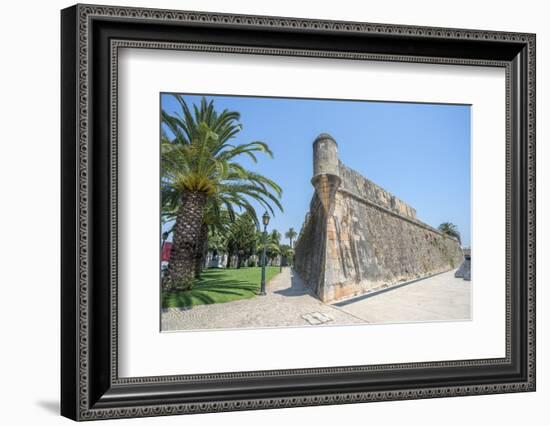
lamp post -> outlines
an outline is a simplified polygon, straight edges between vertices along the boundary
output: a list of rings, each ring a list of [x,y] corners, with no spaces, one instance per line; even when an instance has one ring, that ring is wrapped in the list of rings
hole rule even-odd
[[[262,259],[261,262],[262,266],[261,275],[261,282],[260,295],[266,295],[266,281],[265,277],[266,257],[266,247],[267,227],[269,223],[270,217],[266,210],[262,217],[262,221],[264,226],[263,237],[262,239],[263,241]]]

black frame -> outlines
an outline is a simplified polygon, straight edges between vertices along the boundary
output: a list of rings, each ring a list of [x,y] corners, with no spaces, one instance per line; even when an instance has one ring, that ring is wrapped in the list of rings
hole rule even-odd
[[[535,391],[535,35],[531,34],[343,22],[85,5],[76,5],[61,12],[62,115],[61,120],[62,199],[61,366],[61,414],[75,420],[253,409],[525,391]],[[163,49],[216,49],[238,53],[332,57],[354,60],[383,60],[505,67],[507,74],[507,259],[507,352],[506,358],[371,366],[328,367],[319,369],[283,370],[186,376],[119,378],[117,373],[116,210],[116,56],[118,47],[141,47]]]

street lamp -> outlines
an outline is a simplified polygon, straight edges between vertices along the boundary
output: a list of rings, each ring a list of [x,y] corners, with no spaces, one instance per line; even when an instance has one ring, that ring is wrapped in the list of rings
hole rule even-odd
[[[263,237],[263,243],[262,258],[261,262],[262,266],[261,277],[261,282],[260,295],[266,295],[266,282],[265,277],[266,255],[266,247],[267,227],[269,223],[270,217],[267,210],[262,217],[262,221],[264,226]]]

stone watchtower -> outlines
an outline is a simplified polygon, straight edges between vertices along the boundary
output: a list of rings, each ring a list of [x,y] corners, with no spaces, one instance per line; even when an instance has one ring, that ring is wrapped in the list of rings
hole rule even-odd
[[[311,181],[316,191],[323,206],[325,214],[330,214],[333,207],[333,203],[336,192],[341,183],[341,179],[339,175],[339,167],[338,146],[333,137],[325,133],[321,133],[315,140],[313,144],[313,177]]]

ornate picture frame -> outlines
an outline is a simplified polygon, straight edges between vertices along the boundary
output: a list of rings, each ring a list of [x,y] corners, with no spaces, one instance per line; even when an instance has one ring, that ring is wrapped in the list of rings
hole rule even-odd
[[[61,11],[62,91],[61,149],[62,171],[62,230],[61,335],[62,339],[61,414],[75,420],[85,420],[257,409],[531,391],[535,390],[535,34],[378,24],[87,5],[77,5]],[[117,269],[118,243],[117,128],[117,57],[120,47],[173,50],[192,50],[280,56],[294,55],[304,57],[500,67],[506,71],[506,356],[502,358],[413,363],[340,366],[317,368],[145,377],[118,377]]]

